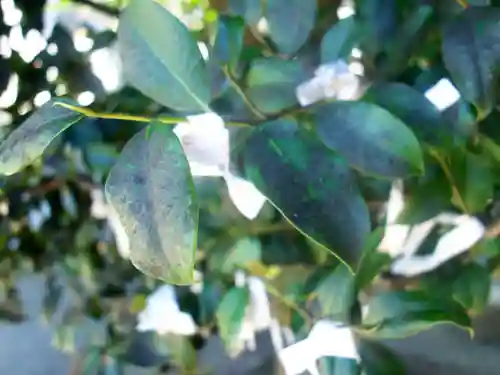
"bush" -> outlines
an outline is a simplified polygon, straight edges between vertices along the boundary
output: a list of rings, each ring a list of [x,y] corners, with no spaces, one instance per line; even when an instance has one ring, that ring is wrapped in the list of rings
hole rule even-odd
[[[491,276],[500,260],[496,173],[500,168],[497,98],[497,69],[500,64],[500,11],[495,1],[402,1],[356,0],[351,5],[329,0],[292,0],[191,2],[190,17],[181,17],[152,0],[132,0],[120,13],[116,40],[128,86],[88,107],[80,105],[69,96],[53,98],[21,122],[0,145],[0,172],[5,175],[3,193],[7,210],[2,221],[2,275],[7,291],[3,316],[14,319],[13,271],[27,266],[47,276],[46,313],[55,309],[61,279],[75,293],[76,305],[60,321],[61,332],[76,328],[84,316],[105,324],[105,337],[91,342],[88,357],[105,354],[121,363],[134,362],[128,350],[139,310],[157,303],[145,296],[164,282],[177,288],[162,289],[173,302],[164,312],[180,323],[162,327],[159,339],[185,373],[199,372],[193,362],[192,336],[203,337],[217,331],[232,356],[252,346],[252,334],[262,328],[291,330],[297,338],[307,338],[279,352],[285,368],[291,374],[319,371],[307,363],[289,362],[309,350],[324,374],[356,373],[361,367],[366,374],[404,373],[399,360],[379,340],[409,336],[438,324],[454,324],[472,332],[470,318],[488,305]],[[34,206],[51,208],[42,225],[32,225],[27,215]],[[139,316],[139,329],[155,328],[145,323],[145,313]],[[118,15],[117,10],[97,5],[102,10]],[[343,340],[343,349],[336,348],[335,341]],[[117,241],[109,240],[110,227]]]

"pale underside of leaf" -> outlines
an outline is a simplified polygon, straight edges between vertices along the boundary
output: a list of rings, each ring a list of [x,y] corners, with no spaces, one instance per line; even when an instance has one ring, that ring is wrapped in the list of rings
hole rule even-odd
[[[153,123],[133,137],[126,145],[109,175],[105,189],[107,198],[119,217],[130,242],[130,259],[137,268],[147,275],[175,284],[190,284],[193,280],[194,258],[198,220],[198,210],[192,178],[189,172],[189,166],[177,137],[169,127]]]

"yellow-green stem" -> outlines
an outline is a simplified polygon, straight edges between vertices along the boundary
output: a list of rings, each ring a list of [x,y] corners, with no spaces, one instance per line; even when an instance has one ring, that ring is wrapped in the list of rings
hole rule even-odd
[[[102,113],[96,112],[89,108],[76,106],[72,105],[62,102],[56,102],[55,105],[58,105],[82,114],[87,117],[94,118],[109,119],[130,121],[139,122],[145,122],[158,121],[164,124],[170,125],[174,125],[187,120],[183,117],[161,116],[155,117],[118,113]],[[230,121],[225,124],[231,126],[238,126],[242,127],[251,125],[244,122],[232,122]]]

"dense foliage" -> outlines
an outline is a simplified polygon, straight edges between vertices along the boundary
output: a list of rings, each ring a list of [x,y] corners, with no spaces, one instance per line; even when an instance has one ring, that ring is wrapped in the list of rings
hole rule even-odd
[[[191,1],[185,7],[203,14],[199,27],[188,28],[187,22],[155,0],[134,0],[114,6],[89,4],[119,19],[117,30],[94,34],[94,49],[116,42],[127,86],[108,96],[88,68],[88,53],[74,50],[63,28],[56,26],[49,40],[60,48],[56,56],[44,50],[28,65],[15,53],[1,61],[0,89],[6,88],[12,70],[21,81],[17,101],[6,109],[16,120],[0,146],[0,169],[3,179],[0,264],[3,292],[0,308],[2,319],[22,320],[13,285],[19,270],[42,272],[47,278],[46,314],[50,319],[60,299],[63,284],[72,291],[72,306],[58,319],[60,346],[72,347],[71,333],[89,319],[105,328],[89,340],[87,364],[93,372],[92,358],[106,356],[108,367],[129,362],[159,366],[163,358],[137,358],[137,351],[131,350],[138,313],[146,304],[146,295],[163,283],[175,285],[180,308],[169,313],[189,312],[197,326],[193,331],[180,332],[178,327],[166,328],[157,341],[165,345],[175,364],[186,373],[198,373],[190,345],[211,334],[219,334],[232,356],[241,352],[246,330],[259,329],[251,313],[257,309],[252,283],[256,278],[265,285],[278,326],[290,328],[301,343],[314,343],[315,360],[322,356],[321,374],[404,374],[404,370],[396,357],[379,340],[404,337],[446,322],[471,330],[471,316],[481,312],[488,303],[491,279],[500,261],[497,196],[499,191],[500,149],[497,74],[500,63],[500,9],[496,1],[355,0],[347,5],[336,0],[264,0]],[[347,328],[356,337],[354,353],[342,354],[318,339],[320,328],[334,336]],[[31,113],[32,95],[43,88],[54,94],[63,82],[69,94],[56,96]],[[40,14],[21,1],[26,29],[41,28]],[[96,100],[90,107],[77,103],[75,94],[86,89],[96,93]],[[283,349],[283,365],[289,374],[298,374],[311,366],[285,363],[291,352]],[[60,78],[51,84],[42,79],[48,66],[59,66]],[[36,225],[30,217],[34,209],[44,218]]]

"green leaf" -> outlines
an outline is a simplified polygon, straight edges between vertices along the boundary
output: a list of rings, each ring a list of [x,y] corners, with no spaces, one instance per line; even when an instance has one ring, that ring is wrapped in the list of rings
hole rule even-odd
[[[396,1],[378,0],[354,0],[356,17],[363,39],[363,51],[373,56],[384,49],[385,45],[393,40],[397,27],[397,22],[398,14]]]
[[[236,243],[229,251],[230,252],[224,254],[224,259],[220,267],[221,272],[233,273],[236,269],[245,267],[247,265],[252,262],[261,260],[261,247],[260,243],[257,239],[253,238],[243,238]]]
[[[392,42],[387,44],[384,48],[381,59],[378,63],[380,74],[385,77],[395,77],[407,68],[409,59],[416,50],[421,47],[422,42],[425,42],[426,35],[425,34],[427,21],[430,19],[433,10],[431,6],[424,5],[415,10],[411,10],[407,18],[402,23],[394,33]]]
[[[442,147],[448,147],[452,145],[453,139],[453,132],[449,123],[444,120],[439,110],[422,94],[413,88],[401,83],[378,83],[370,87],[364,95],[363,100],[374,103],[387,110],[400,119],[412,130],[419,140],[433,146]]]
[[[232,72],[236,69],[243,47],[243,42],[245,23],[240,17],[232,17],[221,15],[219,17],[217,33],[213,46],[210,60],[222,64],[227,65]]]
[[[376,341],[366,340],[360,340],[358,347],[359,352],[363,369],[362,375],[405,375],[406,373],[405,367],[401,360],[388,348],[384,345]]]
[[[350,58],[353,49],[359,41],[359,34],[354,16],[348,17],[338,21],[330,28],[323,38],[321,44],[321,60],[323,64],[336,61],[340,59],[347,60]]]
[[[243,17],[246,22],[250,25],[254,26],[258,23],[262,15],[262,7],[261,0],[228,0],[228,7],[231,14],[237,15]]]
[[[297,104],[298,102],[295,93],[295,88],[307,78],[299,61],[295,60],[284,60],[274,57],[254,59],[247,75],[247,93],[250,99],[261,112],[266,113],[275,113]]]
[[[434,166],[428,166],[424,177],[415,184],[408,183],[409,193],[406,194],[404,207],[397,219],[398,224],[416,225],[428,220],[443,212],[447,211],[451,208],[451,200],[452,194],[449,182],[441,169]]]
[[[280,51],[287,54],[295,53],[306,41],[310,33],[314,26],[316,17],[316,1],[290,0],[267,0],[266,9],[266,17],[269,27],[269,33],[271,38],[275,43]]]
[[[158,3],[152,0],[132,0],[121,14],[117,35],[119,48],[125,76],[131,84],[145,95],[165,106],[180,111],[186,111],[209,112],[208,105],[211,95],[208,74],[202,57],[197,45],[190,35],[189,31],[178,19]]]
[[[196,373],[197,367],[197,353],[190,340],[189,337],[170,334],[161,335],[156,339],[160,341],[158,344],[165,347],[165,351],[174,364],[181,370],[181,373]]]
[[[323,146],[311,133],[300,129],[296,121],[283,119],[266,123],[256,128],[248,140],[244,153],[245,169],[246,175],[282,214],[302,233],[316,242],[332,250],[343,261],[351,267],[355,267],[359,260],[365,236],[369,233],[370,223],[367,207],[360,194],[354,174],[343,160]]]
[[[495,176],[488,160],[480,155],[474,154],[470,152],[458,152],[453,155],[451,162],[451,172],[455,181],[458,194],[453,197],[454,204],[458,207],[464,206],[469,214],[479,213],[484,209],[493,196],[495,180]]]
[[[219,329],[219,333],[227,349],[230,354],[235,354],[238,338],[249,301],[250,297],[248,289],[239,287],[232,287],[224,296],[217,310],[216,315],[217,322]]]
[[[34,113],[24,122],[9,134],[5,140],[0,144],[0,173],[9,176],[19,171],[36,160],[42,155],[44,151],[57,136],[72,125],[84,118],[84,116],[61,106],[55,105],[54,101],[49,101]]]
[[[421,148],[415,136],[402,121],[392,115],[386,110],[370,103],[339,101],[320,106],[315,110],[316,128],[320,140],[328,147],[337,152],[348,161],[350,165],[359,170],[379,177],[394,178],[402,178],[417,174],[422,174],[424,169]]]
[[[193,273],[198,222],[198,205],[188,163],[178,140],[171,127],[158,123],[153,123],[135,135],[124,147],[115,165],[110,172],[105,187],[106,197],[118,215],[130,242],[130,258],[135,267],[147,275],[174,284],[190,284],[193,280]]]
[[[357,290],[361,291],[365,288],[370,285],[377,275],[388,265],[389,265],[392,259],[388,254],[378,251],[378,247],[384,236],[385,231],[385,227],[379,227],[369,235],[364,246],[362,256],[356,272],[355,281]]]
[[[366,335],[378,338],[401,338],[413,335],[417,333],[428,329],[438,324],[450,323],[472,331],[470,319],[463,307],[456,301],[425,293],[421,291],[414,290],[412,291],[394,291],[384,292],[372,297],[368,305],[368,313],[362,323],[369,329],[361,332]]]
[[[443,32],[443,39],[442,52],[445,65],[450,73],[454,83],[464,98],[475,105],[480,112],[480,116],[483,117],[490,112],[496,102],[496,92],[497,70],[500,60],[500,24],[498,20],[500,16],[500,9],[491,7],[468,7],[446,26]]]
[[[331,375],[359,375],[359,366],[356,360],[347,358],[337,357],[321,357],[318,361],[318,366],[321,370],[320,374]]]
[[[480,313],[484,310],[488,302],[490,292],[491,282],[490,276],[488,269],[476,263],[469,263],[464,266],[453,284],[453,297],[468,310],[473,310]]]
[[[322,313],[321,318],[326,318],[346,323],[350,322],[351,311],[356,301],[355,279],[353,274],[344,264],[340,263],[325,279],[320,282],[315,291],[315,295],[320,307]]]

